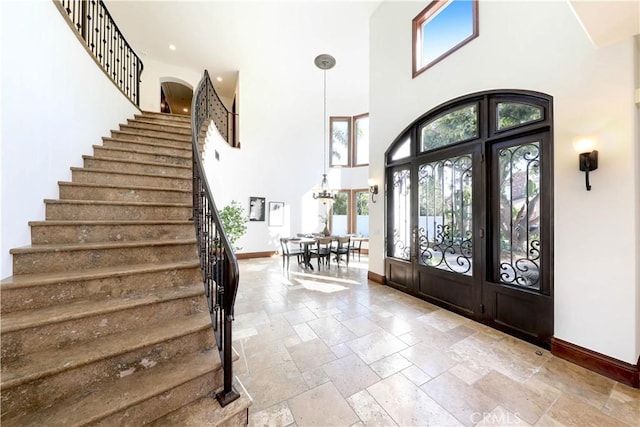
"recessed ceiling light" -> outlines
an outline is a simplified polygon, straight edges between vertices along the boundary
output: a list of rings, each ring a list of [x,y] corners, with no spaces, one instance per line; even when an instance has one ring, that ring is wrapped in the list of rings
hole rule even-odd
[[[176,50],[176,46],[174,44],[170,44],[169,47],[170,50],[174,51]]]
[[[189,111],[188,108],[183,108],[184,113],[185,112],[188,112]]]
[[[222,82],[223,81],[222,77],[219,76],[215,79],[219,82]]]

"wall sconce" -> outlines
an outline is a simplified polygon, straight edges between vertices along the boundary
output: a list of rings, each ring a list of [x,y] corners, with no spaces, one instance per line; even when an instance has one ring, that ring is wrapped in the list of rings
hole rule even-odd
[[[594,150],[595,144],[595,139],[592,137],[581,137],[574,140],[573,144],[574,148],[579,154],[579,170],[585,172],[585,183],[587,192],[591,190],[591,186],[589,180],[589,172],[598,169],[598,151]]]
[[[374,184],[372,180],[369,180],[369,191],[371,195],[371,199],[372,203],[376,203],[375,197],[378,193],[379,192],[377,184]]]

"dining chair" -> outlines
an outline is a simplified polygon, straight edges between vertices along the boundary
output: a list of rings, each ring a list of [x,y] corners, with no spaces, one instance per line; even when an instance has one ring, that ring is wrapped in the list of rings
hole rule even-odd
[[[285,261],[287,270],[289,269],[290,259],[292,257],[296,257],[299,265],[303,262],[304,251],[299,247],[290,247],[291,242],[289,238],[280,238],[280,242],[282,250],[283,270],[285,267]]]
[[[360,261],[361,257],[361,248],[363,241],[362,239],[355,239],[351,241],[349,245],[349,250],[353,255],[354,258],[357,251],[358,255],[358,261]]]
[[[339,266],[343,255],[346,255],[346,262],[347,268],[349,263],[349,257],[350,249],[349,251],[350,242],[351,238],[347,236],[348,237],[339,237],[334,239],[334,243],[331,248],[331,253],[335,254],[336,258],[336,261]]]
[[[330,263],[332,238],[328,237],[320,237],[316,239],[316,246],[310,250],[311,256],[317,258],[318,268],[319,270],[322,261],[328,268],[330,268]]]

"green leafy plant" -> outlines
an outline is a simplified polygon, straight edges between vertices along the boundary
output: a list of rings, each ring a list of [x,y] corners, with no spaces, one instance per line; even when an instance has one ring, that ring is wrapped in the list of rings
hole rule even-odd
[[[238,201],[234,200],[228,205],[223,207],[220,211],[220,215],[223,227],[231,245],[232,245],[235,251],[242,249],[241,247],[237,247],[235,244],[246,232],[248,219],[242,206]]]

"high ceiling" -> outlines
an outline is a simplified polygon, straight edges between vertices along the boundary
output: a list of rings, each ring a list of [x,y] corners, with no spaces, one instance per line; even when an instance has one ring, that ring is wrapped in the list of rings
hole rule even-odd
[[[263,70],[265,83],[280,79],[289,79],[291,85],[321,84],[313,60],[318,54],[328,53],[336,57],[335,81],[343,84],[331,86],[333,91],[348,91],[342,95],[368,93],[369,18],[380,2],[375,1],[112,1],[105,2],[111,14],[128,41],[144,62],[148,58],[201,71],[207,68],[213,78],[222,76],[222,83],[214,81],[218,92],[225,96],[232,96],[238,72]],[[174,45],[176,50],[170,50],[168,45]]]
[[[278,87],[301,88],[318,86],[321,82],[313,61],[318,54],[329,53],[337,59],[337,65],[331,72],[331,91],[345,97],[355,97],[368,94],[369,18],[382,1],[378,0],[347,0],[337,1],[315,0],[248,0],[170,1],[146,0],[139,1],[107,0],[105,3],[126,38],[143,60],[151,59],[178,65],[200,72],[208,68],[220,95],[232,97],[239,73],[259,73],[264,82]],[[640,31],[640,0],[550,0],[555,1],[568,1],[595,45],[599,47],[619,41]],[[222,82],[215,81],[215,77],[222,77]],[[168,45],[174,45],[176,49],[171,51]]]

